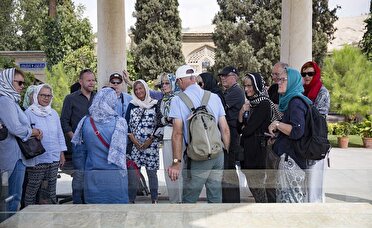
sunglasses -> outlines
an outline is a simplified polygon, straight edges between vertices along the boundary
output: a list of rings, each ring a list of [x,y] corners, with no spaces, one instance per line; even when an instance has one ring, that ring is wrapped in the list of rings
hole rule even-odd
[[[315,74],[315,72],[303,72],[301,73],[302,77],[307,77],[305,76],[313,77]]]
[[[122,83],[121,81],[112,81],[109,83],[116,85],[118,85]]]
[[[13,80],[13,81],[18,83],[18,86],[23,86],[25,83],[25,81]]]
[[[170,85],[170,83],[169,82],[165,82],[160,84],[162,85],[160,86],[166,85]]]

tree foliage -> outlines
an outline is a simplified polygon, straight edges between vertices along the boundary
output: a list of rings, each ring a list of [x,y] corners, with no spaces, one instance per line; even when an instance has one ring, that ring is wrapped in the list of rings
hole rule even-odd
[[[62,109],[63,103],[63,101],[65,97],[69,92],[69,86],[72,85],[68,83],[69,78],[66,74],[62,62],[60,62],[52,67],[50,71],[48,69],[46,72],[47,78],[47,82],[53,89],[53,98],[52,107],[60,114]]]
[[[216,60],[215,65],[215,71],[229,65],[234,65],[242,72],[254,71],[263,73],[266,77],[270,74],[273,63],[279,60],[280,33],[281,13],[281,1],[269,0],[254,1],[250,0],[235,1],[227,0],[217,0],[220,10],[215,17],[213,23],[217,25],[213,37],[216,47],[216,51],[215,56]]]
[[[328,4],[328,0],[313,0],[312,28],[312,37],[313,45],[312,50],[313,60],[317,62],[321,67],[326,56],[327,52],[327,44],[334,39],[334,34],[336,30],[333,24],[339,19],[336,15],[336,11],[341,7],[338,6],[333,9],[329,9]]]
[[[324,84],[330,92],[331,98],[331,110],[352,118],[357,114],[364,115],[372,113],[372,63],[368,61],[365,55],[363,55],[360,49],[352,46],[346,46],[340,50],[334,51],[332,56],[326,57],[323,69],[322,78]]]
[[[281,18],[281,1],[271,0],[243,0],[239,1],[225,0],[217,0],[220,10],[215,17],[213,22],[216,26],[213,36],[213,39],[217,48],[215,55],[216,60],[214,70],[218,70],[227,65],[235,65],[241,72],[254,71],[261,72],[266,79],[269,77],[272,67],[280,58],[280,40]],[[328,0],[313,0],[313,59],[321,64],[327,51],[327,44],[333,37],[334,30],[333,23],[338,19],[335,15],[337,8],[328,10]]]
[[[82,18],[82,14],[84,9],[82,6],[75,7],[71,0],[59,0],[57,6],[57,15],[54,19],[48,16],[48,5],[49,1],[43,0],[20,0],[11,2],[17,2],[17,5],[8,4],[7,10],[1,7],[0,26],[7,26],[2,24],[2,21],[11,23],[13,30],[6,32],[4,37],[0,37],[0,50],[41,50],[46,52],[48,67],[50,67],[62,60],[65,55],[84,46],[90,47],[93,51],[93,35],[91,30],[91,26],[87,18]],[[8,42],[7,46],[3,45],[6,40],[14,40],[14,42]],[[4,0],[7,2],[10,0]]]
[[[0,6],[0,50],[12,50],[13,47],[16,46],[18,41],[17,28],[15,21],[15,13],[14,13],[16,8],[15,1],[11,0],[2,0]]]
[[[368,17],[365,21],[366,25],[366,31],[363,36],[363,38],[361,42],[362,49],[363,51],[366,55],[369,61],[372,61],[372,0],[370,3],[370,12]]]
[[[155,79],[161,72],[174,72],[178,66],[184,64],[184,58],[181,51],[181,22],[178,10],[178,0],[137,0],[135,4],[135,11],[133,15],[136,19],[135,27],[132,27],[131,30],[134,36],[134,41],[136,45],[133,50],[135,69],[140,78],[147,80]]]

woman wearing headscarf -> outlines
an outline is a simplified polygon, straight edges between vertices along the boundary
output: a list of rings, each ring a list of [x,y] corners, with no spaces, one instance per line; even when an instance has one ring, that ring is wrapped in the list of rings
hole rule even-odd
[[[128,136],[133,145],[131,147],[127,152],[127,158],[131,161],[128,163],[129,169],[129,199],[131,203],[134,203],[136,197],[139,177],[138,169],[142,166],[146,167],[146,171],[149,181],[152,203],[157,203],[158,195],[158,186],[157,171],[159,168],[159,150],[157,138],[153,135],[157,126],[156,119],[157,119],[156,112],[157,100],[151,99],[149,92],[149,88],[146,82],[142,80],[134,81],[132,95],[133,99],[128,106],[126,114],[126,119],[128,123]]]
[[[176,84],[176,75],[169,73],[164,73],[160,75],[160,79],[161,89],[163,93],[163,98],[158,101],[157,108],[158,124],[156,132],[163,132],[163,136],[162,138],[163,142],[163,146],[162,150],[164,167],[170,167],[173,163],[173,157],[171,137],[173,129],[171,119],[168,118],[170,108],[171,100],[179,90],[178,86]],[[175,181],[171,181],[169,177],[166,168],[165,171],[165,177],[168,194],[170,203],[182,203],[182,189],[183,191],[182,182],[182,178]]]
[[[37,200],[38,192],[43,202],[41,203],[56,204],[56,185],[59,165],[62,167],[65,161],[64,153],[67,149],[63,132],[61,126],[59,115],[51,106],[53,96],[53,92],[51,86],[47,84],[41,84],[34,88],[32,105],[24,112],[33,126],[40,129],[44,132],[44,136],[41,142],[46,151],[46,152],[31,159],[26,160],[26,174],[25,181],[26,185],[25,187],[24,206],[38,204]],[[45,182],[47,186],[43,186]]]
[[[24,95],[23,103],[22,105],[24,110],[26,110],[29,106],[33,104],[33,94],[35,90],[35,88],[38,86],[34,85],[30,85],[27,89]]]
[[[305,125],[305,117],[308,107],[303,100],[304,100],[309,104],[313,103],[307,97],[303,95],[304,90],[300,73],[296,70],[291,68],[286,68],[286,71],[281,74],[278,79],[279,107],[279,111],[284,113],[281,121],[274,121],[268,126],[269,133],[273,136],[278,135],[273,147],[273,151],[280,157],[277,186],[277,202],[284,203],[296,203],[307,202],[307,192],[305,180],[305,170],[307,167],[307,160],[296,154],[292,145],[292,140],[298,140],[304,135]],[[298,98],[299,96],[303,98]]]
[[[266,168],[266,139],[264,134],[271,122],[279,119],[279,114],[275,106],[266,94],[264,82],[262,76],[257,73],[248,73],[243,79],[243,84],[247,100],[241,109],[238,116],[238,130],[241,135],[241,145],[244,149],[244,159],[241,163],[242,170],[245,175],[251,192],[257,203],[264,203],[268,202],[265,189],[265,173],[264,169]]]
[[[128,179],[126,161],[127,132],[128,128],[126,120],[118,115],[116,111],[117,96],[115,90],[111,88],[102,88],[95,96],[92,104],[89,109],[89,115],[84,117],[79,123],[76,130],[73,138],[71,142],[76,145],[81,143],[83,155],[78,158],[77,162],[84,165],[84,199],[87,204],[111,204],[128,203]]]
[[[0,142],[0,173],[2,174],[6,172],[8,175],[8,182],[9,184],[8,195],[13,196],[13,200],[7,204],[7,210],[12,212],[17,211],[22,195],[22,188],[25,172],[24,158],[18,145],[15,137],[19,137],[24,141],[28,140],[32,136],[42,139],[43,134],[41,130],[36,128],[32,129],[30,123],[18,103],[21,97],[20,94],[24,86],[24,73],[11,67],[11,69],[0,70],[0,123],[8,128],[8,137]]]
[[[325,118],[328,114],[330,106],[330,96],[328,91],[321,81],[321,71],[318,65],[314,61],[309,61],[304,64],[301,68],[301,74],[303,79],[304,85],[304,95],[308,97],[312,101],[314,105],[318,110]],[[324,175],[324,159],[316,161],[316,160],[308,160],[309,169],[307,181],[309,190],[309,202],[317,202],[319,203],[324,202],[325,196],[323,185]]]
[[[304,95],[310,99],[313,103],[320,113],[326,117],[328,114],[330,106],[330,97],[329,92],[326,88],[322,83],[321,78],[321,71],[318,65],[314,61],[310,61],[306,63],[301,67],[301,74],[303,79],[304,85]]]
[[[218,86],[218,82],[217,81],[211,73],[207,72],[203,73],[201,73],[197,78],[198,85],[203,89],[211,92],[217,94],[220,98],[224,108],[225,108],[226,104],[221,88]]]

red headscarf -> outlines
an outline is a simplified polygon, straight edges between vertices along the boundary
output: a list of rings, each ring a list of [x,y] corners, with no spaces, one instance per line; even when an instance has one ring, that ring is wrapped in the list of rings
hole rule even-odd
[[[310,61],[303,65],[301,69],[301,74],[305,68],[306,69],[310,67],[313,67],[315,72],[315,74],[312,79],[309,85],[304,85],[305,92],[304,90],[304,95],[308,97],[310,100],[315,101],[316,98],[322,86],[321,77],[321,71],[319,67],[316,62]]]

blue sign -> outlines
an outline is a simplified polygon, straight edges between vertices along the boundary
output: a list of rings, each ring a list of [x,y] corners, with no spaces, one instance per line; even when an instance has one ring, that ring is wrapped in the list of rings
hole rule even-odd
[[[19,64],[20,68],[25,69],[25,68],[28,69],[44,69],[46,67],[46,63],[44,62],[36,62],[34,63],[21,63]]]

